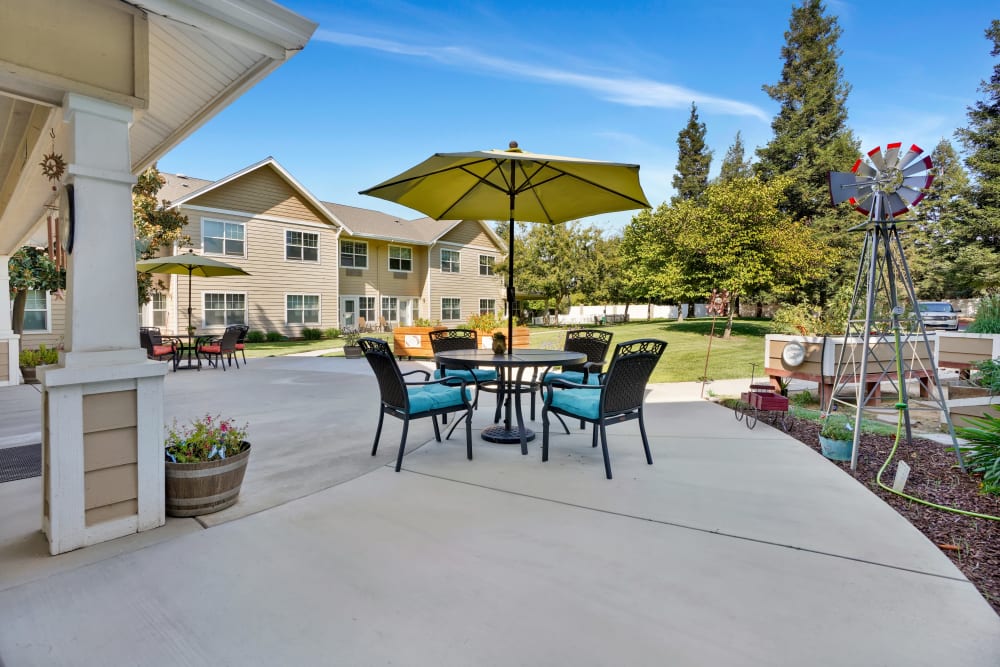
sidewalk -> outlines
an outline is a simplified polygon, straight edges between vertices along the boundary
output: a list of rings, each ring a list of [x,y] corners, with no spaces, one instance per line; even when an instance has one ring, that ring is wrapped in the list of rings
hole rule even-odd
[[[890,508],[816,453],[763,423],[750,432],[724,409],[699,397],[700,383],[654,385],[646,404],[654,466],[645,465],[635,421],[608,428],[615,480],[605,480],[600,449],[591,449],[589,433],[553,434],[550,462],[540,463],[540,434],[523,457],[517,447],[489,444],[473,435],[474,461],[466,461],[462,439],[434,443],[429,426],[411,429],[407,454],[401,474],[388,467],[398,445],[399,421],[387,419],[378,458],[369,456],[376,415],[376,384],[363,360],[285,357],[253,360],[240,370],[168,374],[166,402],[169,415],[204,407],[250,420],[254,451],[239,504],[205,522],[171,518],[165,528],[56,557],[47,557],[38,530],[39,479],[0,484],[0,660],[6,665],[270,665],[274,664],[415,665],[739,665],[952,664],[994,666],[1000,662],[1000,620],[974,588],[939,550]],[[475,414],[475,430],[490,422],[488,404]]]

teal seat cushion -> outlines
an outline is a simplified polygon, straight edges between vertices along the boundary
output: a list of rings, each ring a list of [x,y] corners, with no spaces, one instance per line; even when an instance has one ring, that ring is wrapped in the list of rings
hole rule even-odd
[[[462,392],[461,387],[452,387],[441,384],[434,384],[407,388],[410,403],[409,414],[416,414],[442,408],[455,407],[463,407]],[[471,400],[471,392],[466,388],[466,400]]]
[[[552,392],[552,398],[551,405],[563,411],[576,416],[596,420],[599,416],[599,402],[601,391],[596,389],[566,389]]]
[[[584,384],[584,373],[579,371],[564,371],[566,372],[548,373],[545,377],[546,382],[556,379],[559,379],[578,384]],[[593,372],[588,374],[586,384],[591,385],[600,385],[599,373]]]
[[[497,372],[493,369],[476,369],[473,376],[473,371],[457,369],[447,369],[445,372],[447,377],[454,377],[459,378],[471,383],[493,381],[497,380]],[[443,378],[441,368],[434,371],[434,378],[439,379]]]

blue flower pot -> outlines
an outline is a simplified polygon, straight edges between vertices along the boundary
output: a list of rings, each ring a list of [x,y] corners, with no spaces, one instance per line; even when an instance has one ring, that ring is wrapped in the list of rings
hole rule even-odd
[[[820,435],[819,439],[821,446],[822,454],[831,460],[844,461],[850,461],[851,457],[853,441],[849,440],[833,440]]]

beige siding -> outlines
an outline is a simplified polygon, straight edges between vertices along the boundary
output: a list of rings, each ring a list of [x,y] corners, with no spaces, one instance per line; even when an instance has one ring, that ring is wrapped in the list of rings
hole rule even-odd
[[[326,221],[325,216],[320,212],[270,167],[265,166],[189,201],[190,205],[243,212],[253,216],[273,216],[297,220],[321,223]]]
[[[427,248],[403,243],[390,243],[385,241],[355,238],[344,235],[341,240],[363,241],[368,245],[368,269],[356,269],[340,268],[340,296],[346,296],[404,297],[419,299],[423,290],[427,264]],[[409,272],[393,272],[388,269],[390,245],[411,248],[414,268]],[[420,304],[421,312],[424,312],[425,304]],[[376,301],[376,307],[380,309],[380,301]],[[358,272],[361,275],[350,275]],[[420,315],[414,312],[415,317]]]
[[[10,371],[8,359],[9,345],[7,341],[0,341],[0,382],[5,382],[10,380]]]
[[[63,343],[66,329],[66,305],[65,296],[59,296],[52,294],[49,299],[50,307],[49,315],[50,323],[49,332],[24,332],[21,336],[21,349],[37,349],[41,343],[49,347],[57,347]]]
[[[808,377],[819,378],[822,374],[822,343],[804,341],[800,341],[805,349],[805,357],[803,363],[796,367],[788,367],[782,358],[784,347],[791,341],[777,340],[770,340],[767,351],[766,370],[771,371],[781,371],[801,377]]]
[[[464,221],[442,238],[449,243],[439,243],[431,248],[429,254],[431,281],[431,320],[440,320],[445,324],[454,324],[455,322],[442,320],[442,298],[460,298],[461,321],[466,321],[470,315],[479,314],[480,299],[495,299],[498,313],[504,311],[504,293],[502,280],[498,275],[484,276],[479,273],[479,255],[491,255],[498,266],[501,262],[501,254],[479,223],[474,221]],[[441,271],[441,250],[456,251],[460,252],[460,269],[458,273]],[[463,246],[451,245],[460,242]]]
[[[85,522],[87,526],[136,513],[138,492],[136,391],[122,391],[87,395],[83,397],[84,480]]]

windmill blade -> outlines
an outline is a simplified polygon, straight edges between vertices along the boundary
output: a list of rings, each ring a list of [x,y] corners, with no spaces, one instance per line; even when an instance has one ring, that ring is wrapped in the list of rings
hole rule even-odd
[[[920,189],[929,188],[934,179],[933,173],[928,173],[920,175],[912,176],[903,179],[902,186],[915,189]]]
[[[873,178],[877,175],[877,171],[861,159],[859,158],[853,166],[851,171],[858,175],[859,177],[868,178]]]
[[[849,202],[855,209],[864,214],[867,215],[871,212],[871,200],[875,190],[869,186],[864,188],[859,188],[858,195],[857,197],[850,197]]]
[[[910,148],[898,163],[899,168],[903,169],[909,165],[913,160],[923,153],[923,149],[913,143]]]
[[[892,192],[887,195],[885,199],[891,215],[893,217],[901,215],[909,210],[909,206],[906,204],[898,193]]]
[[[897,192],[898,195],[912,207],[919,203],[925,196],[925,193],[920,190],[903,185]]]
[[[886,167],[891,170],[898,166],[898,161],[901,144],[900,142],[887,144],[885,158]]]
[[[911,176],[920,172],[928,170],[932,168],[933,164],[930,157],[926,155],[923,159],[913,163],[902,170],[904,177]]]
[[[831,198],[833,205],[837,205],[857,195],[859,191],[858,177],[854,173],[846,172],[828,172],[828,182]]]
[[[868,152],[868,156],[878,171],[886,171],[886,166],[881,151],[881,147],[876,147],[876,148]]]

